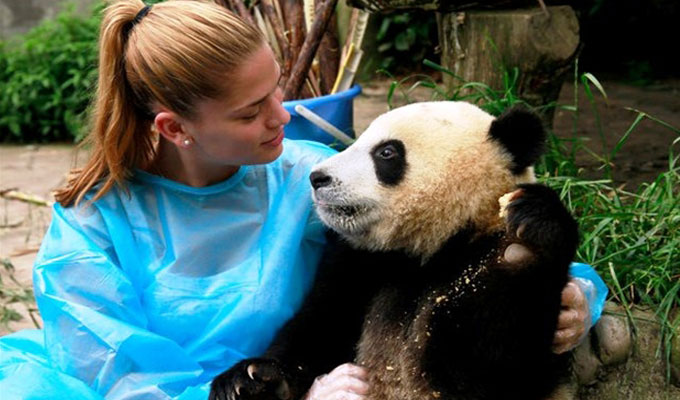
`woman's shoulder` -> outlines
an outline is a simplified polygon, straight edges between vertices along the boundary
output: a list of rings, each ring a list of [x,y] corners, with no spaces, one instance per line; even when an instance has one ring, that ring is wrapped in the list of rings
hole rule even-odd
[[[89,190],[78,203],[65,206],[57,202],[53,207],[53,217],[75,229],[81,229],[85,231],[106,231],[110,223],[109,219],[127,218],[129,204],[138,202],[140,197],[144,197],[150,189],[133,177],[126,179],[123,183],[114,185],[102,194],[98,195],[104,182],[98,183]]]
[[[64,206],[58,202],[53,205],[53,218],[74,228],[79,227],[83,229],[88,229],[103,230],[106,225],[102,215],[102,209],[116,209],[115,204],[120,203],[121,190],[117,187],[112,188],[98,198],[96,195],[99,189],[99,185],[96,185],[87,192],[79,202],[68,206]]]

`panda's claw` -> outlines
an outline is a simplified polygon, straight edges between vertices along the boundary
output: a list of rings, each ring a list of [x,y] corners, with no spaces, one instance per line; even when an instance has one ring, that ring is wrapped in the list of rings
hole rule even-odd
[[[287,400],[291,398],[291,390],[283,368],[275,360],[263,359],[249,359],[240,362],[214,379],[211,386],[210,398],[230,400],[254,400],[258,399],[271,400]]]
[[[250,378],[254,380],[255,379],[254,375],[257,370],[257,368],[255,364],[250,364],[246,369],[247,373]]]

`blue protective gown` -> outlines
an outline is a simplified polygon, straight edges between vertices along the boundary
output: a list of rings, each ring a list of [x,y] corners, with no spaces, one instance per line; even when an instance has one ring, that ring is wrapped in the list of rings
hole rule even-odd
[[[229,180],[207,187],[193,188],[140,171],[129,181],[129,194],[114,188],[91,207],[54,208],[53,219],[34,266],[34,289],[44,323],[44,330],[26,330],[0,338],[0,392],[2,399],[207,399],[210,379],[241,359],[256,356],[265,350],[278,329],[295,313],[309,289],[325,242],[322,225],[312,211],[308,174],[312,166],[335,152],[319,143],[285,141],[283,155],[268,165],[243,166]],[[589,296],[594,319],[601,309],[594,296]],[[601,286],[600,277],[581,275]]]

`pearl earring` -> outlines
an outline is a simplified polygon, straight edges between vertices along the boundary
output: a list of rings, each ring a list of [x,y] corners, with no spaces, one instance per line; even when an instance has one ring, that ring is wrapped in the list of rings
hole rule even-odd
[[[190,146],[192,143],[191,139],[188,138],[183,140],[183,144],[186,146]]]

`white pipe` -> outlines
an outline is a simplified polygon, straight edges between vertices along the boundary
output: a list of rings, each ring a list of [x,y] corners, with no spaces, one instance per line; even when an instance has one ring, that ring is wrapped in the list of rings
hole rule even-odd
[[[355,140],[343,132],[328,122],[320,116],[302,105],[298,104],[294,108],[296,112],[316,126],[323,130],[347,146],[351,145]]]

